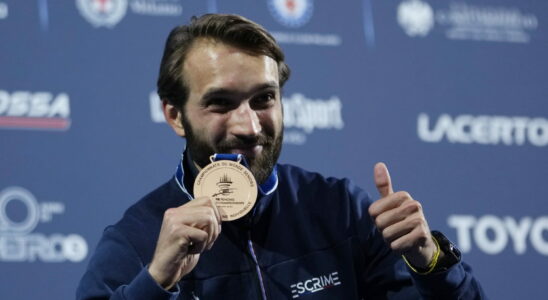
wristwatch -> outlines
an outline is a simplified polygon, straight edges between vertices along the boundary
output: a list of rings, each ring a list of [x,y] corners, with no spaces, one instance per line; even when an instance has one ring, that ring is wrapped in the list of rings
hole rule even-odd
[[[433,238],[435,238],[439,245],[441,250],[444,254],[443,259],[439,261],[434,271],[437,272],[446,270],[453,266],[461,261],[461,253],[459,249],[450,241],[449,241],[445,235],[438,231],[431,231]]]

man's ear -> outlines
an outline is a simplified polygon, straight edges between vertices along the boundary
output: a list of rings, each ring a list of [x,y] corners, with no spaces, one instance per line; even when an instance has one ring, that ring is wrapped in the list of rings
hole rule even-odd
[[[182,124],[182,114],[181,110],[180,110],[165,100],[162,100],[162,106],[164,115],[167,122],[172,128],[178,136],[185,137],[185,130]]]

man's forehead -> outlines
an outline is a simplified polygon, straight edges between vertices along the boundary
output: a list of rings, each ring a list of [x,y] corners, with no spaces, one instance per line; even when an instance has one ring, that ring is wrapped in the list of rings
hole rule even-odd
[[[245,59],[270,61],[275,64],[276,64],[274,59],[264,54],[241,47],[212,38],[198,38],[193,43],[186,55],[184,64],[182,65],[185,70],[185,66],[194,67],[196,62],[199,61],[203,63],[208,61],[213,63],[232,55],[238,55],[246,58]]]
[[[263,84],[266,82],[274,82],[278,83],[278,66],[274,59],[265,55],[259,54],[254,54],[249,51],[217,40],[209,39],[198,39],[187,54],[182,71],[186,82],[190,89],[197,88],[201,90],[217,87],[224,87],[243,88],[248,84],[250,85]]]
[[[261,56],[265,54],[260,53],[261,51],[257,49],[247,48],[243,46],[239,46],[238,44],[225,41],[216,38],[210,37],[199,37],[194,40],[188,51],[188,53],[195,51],[198,52],[204,51],[206,49],[210,49],[223,50],[224,53],[227,54],[238,52],[243,52],[251,56]]]

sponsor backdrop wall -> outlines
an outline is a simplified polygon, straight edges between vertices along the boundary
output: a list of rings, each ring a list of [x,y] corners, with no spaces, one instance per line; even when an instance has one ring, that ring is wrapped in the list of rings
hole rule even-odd
[[[276,0],[265,1],[165,0],[112,0],[30,1],[0,0],[0,278],[0,299],[70,299],[104,227],[117,221],[128,206],[171,177],[185,143],[168,128],[161,114],[154,88],[165,37],[174,25],[187,22],[191,16],[211,12],[239,13],[259,22],[274,34],[285,50],[293,73],[284,91],[285,121],[285,142],[281,160],[332,176],[349,177],[377,197],[372,178],[372,167],[377,160],[387,162],[396,188],[406,190],[422,202],[431,227],[441,230],[459,246],[492,299],[545,299],[548,256],[548,2],[529,0],[481,0],[437,1],[427,0],[362,1]]]

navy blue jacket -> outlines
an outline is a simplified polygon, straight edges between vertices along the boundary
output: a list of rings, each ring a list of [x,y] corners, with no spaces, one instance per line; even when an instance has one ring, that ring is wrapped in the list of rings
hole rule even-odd
[[[211,250],[203,252],[194,270],[183,278],[173,290],[165,291],[151,278],[146,268],[152,259],[165,210],[185,204],[190,199],[174,178],[148,195],[127,210],[123,218],[116,224],[106,228],[77,291],[77,299],[263,299],[315,299],[484,299],[480,286],[465,264],[458,263],[445,272],[426,275],[418,275],[409,270],[401,258],[390,250],[374,226],[367,212],[370,200],[367,194],[347,180],[328,178],[289,165],[277,165],[278,185],[275,191],[259,199],[252,213],[238,220],[222,223],[222,231]],[[193,177],[186,175],[184,187],[192,186]]]

